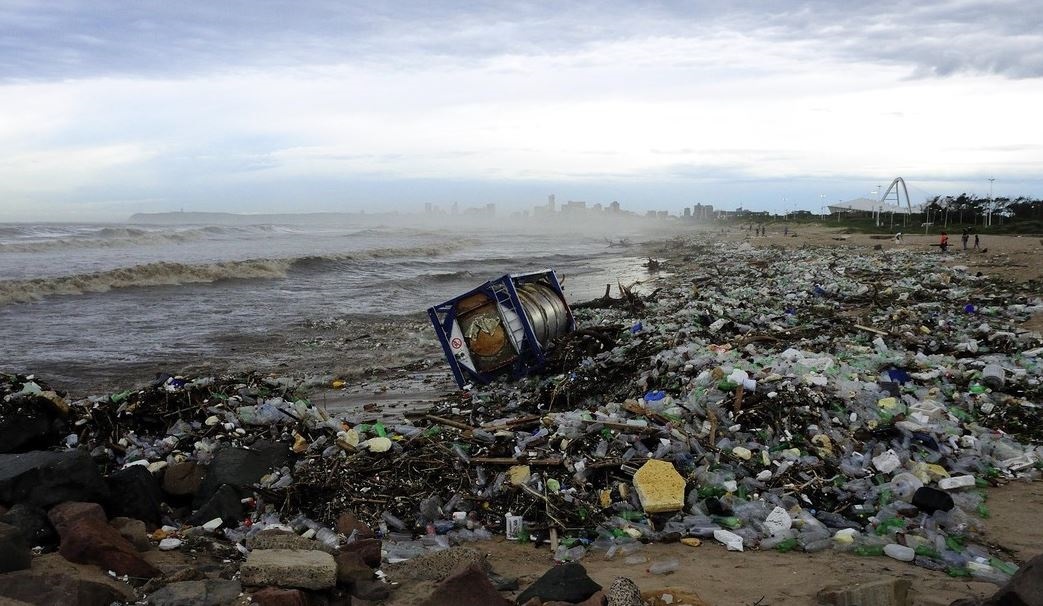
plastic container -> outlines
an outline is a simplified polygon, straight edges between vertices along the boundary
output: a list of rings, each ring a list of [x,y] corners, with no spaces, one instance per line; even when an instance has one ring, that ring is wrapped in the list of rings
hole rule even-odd
[[[666,560],[660,560],[652,563],[647,569],[648,573],[655,575],[660,575],[672,573],[679,568],[679,560],[671,558]]]

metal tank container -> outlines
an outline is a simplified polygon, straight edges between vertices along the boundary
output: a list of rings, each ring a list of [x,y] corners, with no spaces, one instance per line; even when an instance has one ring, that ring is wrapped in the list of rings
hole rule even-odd
[[[550,270],[525,274],[507,275],[487,282],[468,292],[427,310],[457,383],[462,388],[469,382],[488,383],[498,376],[509,372],[516,378],[542,368],[545,362],[545,355],[555,339],[574,330],[575,322],[555,273]]]

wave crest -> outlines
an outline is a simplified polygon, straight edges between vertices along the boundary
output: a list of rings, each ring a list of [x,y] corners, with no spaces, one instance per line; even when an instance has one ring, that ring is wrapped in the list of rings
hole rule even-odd
[[[27,303],[50,296],[108,292],[114,289],[208,283],[231,280],[270,279],[285,278],[290,271],[326,270],[361,261],[392,258],[436,257],[459,248],[462,242],[454,245],[371,249],[348,254],[307,256],[281,259],[255,259],[197,264],[188,264],[172,262],[156,262],[129,267],[76,275],[31,279],[0,281],[0,304]]]

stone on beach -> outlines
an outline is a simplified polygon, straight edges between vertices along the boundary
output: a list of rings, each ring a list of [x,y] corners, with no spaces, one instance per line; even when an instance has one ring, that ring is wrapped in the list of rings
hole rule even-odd
[[[321,551],[305,550],[272,549],[252,551],[240,568],[242,584],[253,586],[274,586],[318,590],[327,589],[337,585],[337,565],[332,555]]]
[[[106,570],[111,570],[117,574],[141,578],[150,578],[158,575],[159,571],[139,556],[137,548],[129,542],[114,528],[110,526],[100,505],[93,503],[70,502],[55,506],[48,514],[60,537],[59,553],[67,559],[74,562],[95,564]]]

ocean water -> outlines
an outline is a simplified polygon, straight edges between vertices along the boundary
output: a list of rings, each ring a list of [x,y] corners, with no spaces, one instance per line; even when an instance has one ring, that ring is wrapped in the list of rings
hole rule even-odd
[[[140,382],[160,371],[173,372],[202,365],[212,369],[264,367],[278,358],[284,366],[308,355],[293,349],[315,326],[356,326],[400,324],[415,332],[427,331],[425,309],[498,275],[552,268],[560,274],[570,302],[601,296],[606,283],[629,283],[647,277],[633,249],[607,247],[604,237],[618,234],[551,232],[531,228],[528,233],[474,227],[460,230],[294,223],[285,225],[0,224],[0,371],[39,374],[62,387],[83,390]],[[387,359],[400,359],[405,352],[391,352]]]

